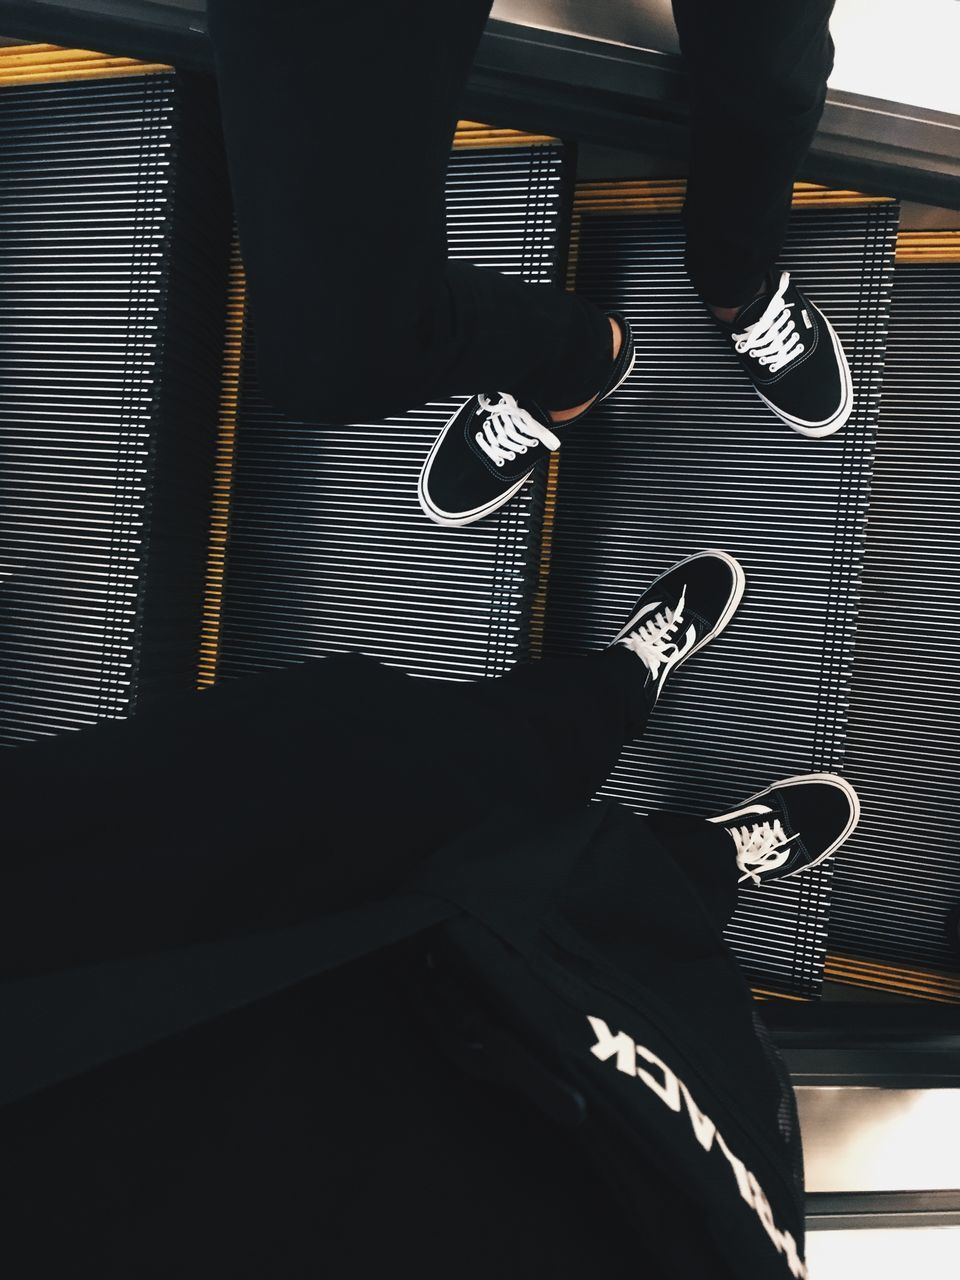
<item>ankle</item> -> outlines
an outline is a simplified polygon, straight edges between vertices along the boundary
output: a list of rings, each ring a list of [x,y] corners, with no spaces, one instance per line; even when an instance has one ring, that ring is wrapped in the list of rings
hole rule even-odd
[[[707,307],[717,319],[727,324],[732,324],[736,318],[743,305],[732,307],[721,307],[708,303]]]
[[[612,316],[608,316],[608,320],[612,331],[613,336],[612,359],[616,360],[622,347],[623,335],[620,325]]]
[[[767,284],[764,280],[754,294],[744,302],[731,307],[712,304],[705,300],[705,304],[714,316],[724,323],[733,324],[738,314],[751,302],[756,298],[761,296],[766,292]]]
[[[547,411],[549,416],[554,423],[562,423],[584,412],[598,397],[594,396],[582,404],[568,409],[552,410]],[[612,360],[617,360],[623,341],[623,335],[620,327],[613,317],[607,316],[612,332]]]

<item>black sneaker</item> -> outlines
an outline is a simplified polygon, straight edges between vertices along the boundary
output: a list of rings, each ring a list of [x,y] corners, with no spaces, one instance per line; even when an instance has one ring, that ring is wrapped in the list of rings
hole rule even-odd
[[[630,325],[621,314],[611,313],[622,331],[621,347],[609,376],[595,401],[581,414],[560,424],[554,424],[547,413],[531,400],[519,401],[507,392],[473,395],[450,419],[435,442],[421,470],[418,485],[419,501],[427,517],[441,525],[455,527],[471,524],[496,511],[514,496],[537,466],[546,463],[551,453],[559,448],[568,430],[622,385],[634,367],[636,355]]]
[[[633,651],[648,669],[655,703],[669,674],[725,629],[736,610],[743,595],[745,580],[742,568],[734,558],[722,551],[704,551],[688,557],[656,580],[637,602],[628,622],[612,643]]]
[[[814,773],[785,779],[749,798],[731,812],[707,820],[726,828],[735,845],[737,865],[743,873],[741,881],[749,879],[756,883],[795,875],[822,862],[839,848],[856,828],[860,814],[859,798],[852,785],[842,777],[827,773]]]
[[[821,311],[791,282],[789,272],[783,271],[775,288],[772,275],[765,292],[743,307],[731,324],[713,317],[733,345],[741,363],[763,401],[794,430],[807,436],[823,437],[838,431],[848,419],[853,405],[852,381],[847,360],[836,332]]]

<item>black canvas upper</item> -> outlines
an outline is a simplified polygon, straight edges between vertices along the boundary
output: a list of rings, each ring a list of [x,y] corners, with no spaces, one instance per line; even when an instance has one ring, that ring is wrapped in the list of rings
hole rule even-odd
[[[807,782],[802,784],[773,789],[769,797],[764,799],[781,818],[783,829],[791,838],[791,853],[786,863],[773,874],[779,877],[790,874],[818,859],[842,834],[850,819],[850,802],[843,791],[828,783]]]
[[[445,433],[431,464],[430,489],[439,496],[449,492],[457,494],[457,510],[468,510],[493,500],[505,488],[528,475],[536,465],[548,459],[550,450],[540,443],[529,446],[512,461],[506,460],[499,466],[483,451],[476,439],[487,416],[480,395],[469,398],[458,411]],[[517,400],[518,406],[527,412],[539,423],[557,435],[548,414],[533,400]],[[487,401],[495,404],[501,399],[498,392],[484,394]]]
[[[739,566],[722,552],[705,551],[686,558],[655,581],[637,600],[625,625],[615,638],[614,645],[636,638],[638,627],[649,634],[651,628],[661,630],[656,619],[668,617],[665,611],[675,613],[683,600],[682,610],[669,631],[662,634],[668,649],[662,654],[663,662],[651,671],[654,698],[658,697],[660,689],[670,673],[697,650],[724,629],[736,608],[743,590],[743,576]],[[673,653],[674,647],[681,652],[679,658]]]
[[[708,552],[686,560],[670,571],[651,588],[652,593],[667,594],[678,599],[681,592],[686,588],[685,616],[696,622],[699,637],[714,629],[729,602],[734,580],[732,569],[726,561]]]
[[[798,778],[774,785],[751,801],[745,801],[737,809],[754,803],[770,809],[769,815],[748,813],[722,824],[729,827],[749,827],[779,820],[788,841],[788,856],[782,865],[756,868],[762,882],[794,874],[817,862],[852,829],[852,807],[848,793],[837,783],[820,780],[816,774],[809,778]]]
[[[654,603],[668,609],[675,609],[684,595],[684,611],[679,631],[684,632],[691,626],[695,628],[697,646],[724,625],[724,618],[737,591],[737,576],[732,564],[715,552],[700,552],[675,565],[645,590],[631,610],[630,619],[617,636],[614,644],[623,639],[634,629],[636,617],[646,606]]]
[[[740,364],[760,393],[772,407],[800,430],[802,426],[828,428],[834,420],[843,418],[845,407],[850,403],[849,374],[838,343],[825,316],[796,285],[791,277],[783,294],[783,306],[778,313],[789,312],[781,327],[788,340],[795,334],[799,340],[793,347],[801,352],[777,369],[752,354],[766,345],[760,335],[754,335],[755,343],[737,339],[762,318],[779,287],[780,275],[772,274],[763,293],[744,306],[731,324],[715,318],[716,322],[728,339]]]
[[[536,467],[547,462],[551,454],[563,441],[567,432],[597,404],[615,391],[632,368],[634,357],[633,337],[627,320],[618,313],[611,313],[620,325],[623,336],[621,347],[595,400],[584,412],[560,424],[553,423],[548,412],[537,402],[529,398],[513,397],[517,408],[524,411],[548,433],[545,442],[529,436],[513,451],[514,457],[493,458],[479,441],[488,437],[484,427],[494,414],[489,406],[509,405],[502,392],[494,391],[471,396],[447,424],[426,460],[420,480],[421,502],[427,514],[441,522],[470,523],[497,509]]]

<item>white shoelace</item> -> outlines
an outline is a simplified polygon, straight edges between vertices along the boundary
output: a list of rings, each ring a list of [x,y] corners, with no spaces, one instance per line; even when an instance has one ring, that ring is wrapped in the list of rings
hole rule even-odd
[[[739,869],[744,872],[739,881],[750,879],[758,886],[761,882],[761,872],[767,872],[785,864],[792,851],[787,847],[796,836],[788,836],[783,829],[779,818],[750,826],[727,827],[737,849],[736,859]]]
[[[789,273],[784,271],[781,275],[778,289],[771,299],[760,318],[740,333],[733,333],[737,351],[742,354],[746,352],[764,366],[769,366],[771,372],[776,372],[798,357],[805,349],[791,314],[794,303],[785,304],[784,295],[789,283]]]
[[[675,609],[664,608],[657,603],[650,604],[640,616],[646,616],[646,620],[618,642],[637,654],[647,667],[653,679],[657,679],[661,669],[671,667],[690,650],[696,639],[695,627],[689,626],[682,647],[677,643],[676,634],[683,622],[683,613],[685,605],[685,586]]]
[[[514,396],[499,391],[500,400],[494,403],[481,393],[478,397],[481,408],[487,416],[475,438],[480,447],[499,468],[540,443],[552,451],[559,449],[561,441],[557,436],[518,405]]]

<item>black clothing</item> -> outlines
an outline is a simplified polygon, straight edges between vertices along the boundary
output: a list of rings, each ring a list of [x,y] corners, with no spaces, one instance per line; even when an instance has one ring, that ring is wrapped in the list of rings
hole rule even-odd
[[[411,679],[354,656],[222,684],[171,709],[2,754],[0,778],[5,813],[23,845],[4,843],[2,900],[15,898],[26,961],[5,947],[0,1007],[11,1048],[0,1067],[0,1139],[10,1250],[27,1241],[37,1277],[81,1260],[97,1276],[360,1276],[408,1262],[424,1277],[458,1274],[519,1276],[580,1275],[585,1260],[647,1262],[650,1275],[789,1276],[783,1235],[772,1245],[759,1208],[802,1249],[802,1214],[793,1177],[796,1140],[781,1081],[754,1033],[751,995],[716,930],[735,900],[736,869],[727,834],[695,819],[639,819],[610,804],[583,804],[649,710],[644,669],[636,656],[621,649],[585,660],[520,666],[505,679],[461,687]],[[69,848],[70,815],[37,802],[72,782],[83,835]],[[72,915],[59,876],[69,875]]]
[[[828,27],[835,0],[806,0],[797,4],[771,4],[763,0],[672,0],[682,51],[689,71],[693,105],[687,196],[684,215],[687,238],[687,267],[695,288],[709,304],[726,307],[740,306],[753,298],[776,261],[785,238],[794,182],[814,136],[823,111],[834,50]]]
[[[613,349],[610,325],[598,308],[553,286],[532,286],[497,272],[447,260],[444,182],[462,92],[492,0],[371,0],[363,5],[295,0],[211,0],[208,9],[235,206],[255,328],[258,376],[268,398],[293,415],[338,422],[380,418],[436,399],[493,388],[536,400],[548,410],[576,406],[595,394],[606,377]]]
[[[321,4],[308,0],[209,0],[208,19],[215,55],[229,166],[254,323],[259,378],[267,398],[294,416],[339,422],[384,417],[434,400],[494,388],[554,410],[580,405],[598,392],[609,372],[613,343],[603,312],[575,294],[446,259],[444,180],[460,99],[492,0],[368,0],[363,4]],[[714,305],[737,305],[751,298],[780,251],[796,174],[819,121],[832,54],[827,23],[833,0],[774,6],[751,0],[716,6],[708,0],[676,0],[676,17],[693,84],[695,110],[686,221],[692,282]]]
[[[417,680],[357,655],[266,673],[177,698],[136,717],[0,752],[0,795],[4,816],[0,905],[0,977],[32,975],[301,921],[363,903],[394,890],[428,853],[500,808],[512,791],[546,810],[560,794],[566,807],[586,804],[611,771],[624,742],[642,733],[649,709],[643,664],[620,648],[585,659],[520,664],[502,679],[459,685]]]

